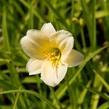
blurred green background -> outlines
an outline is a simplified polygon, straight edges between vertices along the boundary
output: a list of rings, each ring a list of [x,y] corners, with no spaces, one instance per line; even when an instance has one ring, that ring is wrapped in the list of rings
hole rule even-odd
[[[109,0],[0,0],[0,109],[109,109],[109,43],[108,45],[109,39]],[[40,79],[40,75],[30,76],[25,69],[26,64],[29,58],[24,53],[21,48],[20,44],[20,40],[26,33],[28,29],[40,29],[43,24],[48,22],[51,22],[57,30],[64,29],[71,32],[75,40],[75,48],[79,51],[85,55],[85,59],[82,65],[78,67],[73,68],[69,68],[66,76],[62,82],[57,86],[55,88],[49,87],[43,83]]]

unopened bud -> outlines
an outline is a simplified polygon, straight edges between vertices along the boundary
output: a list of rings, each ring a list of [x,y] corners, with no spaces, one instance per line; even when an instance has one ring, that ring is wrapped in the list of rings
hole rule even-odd
[[[75,17],[73,17],[72,20],[72,22],[74,22],[78,23],[78,19]]]
[[[83,26],[84,25],[84,21],[81,17],[79,21],[80,26]]]

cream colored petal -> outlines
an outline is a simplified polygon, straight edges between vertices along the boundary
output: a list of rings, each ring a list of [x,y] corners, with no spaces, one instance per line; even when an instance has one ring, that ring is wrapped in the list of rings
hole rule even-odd
[[[43,63],[43,61],[35,59],[30,59],[27,64],[26,67],[26,68],[29,73],[29,75],[33,75],[41,73],[41,66]]]
[[[45,36],[46,35],[48,37],[52,34],[56,32],[56,31],[51,23],[46,23],[42,26],[41,30]]]
[[[63,64],[58,65],[58,67],[51,65],[53,64],[49,61],[47,61],[47,62],[43,64],[41,74],[41,78],[45,83],[46,84],[53,87],[59,84],[63,79],[67,71],[67,65],[63,65],[65,64],[61,65]]]
[[[42,34],[40,30],[30,29],[32,30],[28,30],[26,34],[26,36],[30,38],[32,41],[37,42],[38,42],[39,39],[42,38]]]
[[[69,37],[67,38],[66,38],[62,41],[61,42],[59,46],[59,47],[61,51],[62,57],[61,55],[62,60],[64,58],[65,59],[71,51],[73,47],[73,41],[74,43],[73,37]]]
[[[70,67],[76,66],[82,64],[83,60],[84,60],[84,56],[79,52],[73,49],[68,56],[63,62],[65,63]]]
[[[63,30],[59,30],[61,31],[59,31],[55,32],[57,33],[51,34],[50,38],[49,36],[50,40],[55,40],[55,41],[57,44],[62,43],[60,42],[69,37],[72,37],[72,34],[70,32]]]
[[[41,50],[40,46],[36,43],[35,43],[27,37],[26,36],[22,38],[20,42],[22,47],[24,51],[29,57],[39,59],[43,59],[42,51]]]
[[[62,81],[64,78],[67,72],[67,67],[69,67],[65,64],[59,64],[57,68],[57,75],[58,73],[57,77],[58,81],[57,79],[58,83]]]
[[[33,42],[38,44],[41,48],[47,48],[49,44],[49,38],[45,36],[46,35],[41,32],[41,31],[33,29],[32,30],[28,30],[27,33],[27,37],[33,41]]]

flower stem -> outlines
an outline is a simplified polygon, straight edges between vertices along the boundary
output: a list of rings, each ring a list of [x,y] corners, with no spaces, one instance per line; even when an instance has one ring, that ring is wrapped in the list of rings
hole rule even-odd
[[[100,96],[97,94],[93,94],[91,100],[91,108],[89,109],[97,109],[97,107],[99,100]],[[97,89],[99,90],[97,91],[101,91],[103,86],[103,85],[97,76],[95,74],[95,77],[93,87]]]

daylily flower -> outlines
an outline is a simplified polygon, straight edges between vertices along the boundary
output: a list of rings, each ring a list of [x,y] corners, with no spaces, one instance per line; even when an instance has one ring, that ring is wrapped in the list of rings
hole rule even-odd
[[[51,23],[47,23],[42,26],[41,30],[28,30],[26,36],[21,39],[21,45],[24,51],[30,58],[26,66],[26,68],[29,73],[29,75],[41,74],[41,79],[48,85],[53,87],[57,85],[62,81],[66,74],[68,66],[69,67],[73,67],[78,65],[82,63],[83,61],[83,55],[77,51],[73,49],[74,41],[72,34],[69,32],[64,30],[56,31]]]

